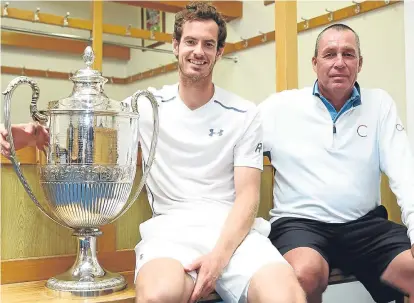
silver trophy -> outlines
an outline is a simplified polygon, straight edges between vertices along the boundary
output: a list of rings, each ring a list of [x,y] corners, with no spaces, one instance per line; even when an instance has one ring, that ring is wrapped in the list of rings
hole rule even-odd
[[[158,106],[155,98],[149,91],[140,91],[133,96],[130,104],[114,101],[108,98],[102,89],[107,79],[91,67],[94,60],[92,48],[88,46],[83,55],[86,68],[78,70],[70,79],[74,82],[73,90],[69,97],[59,100],[49,102],[47,110],[39,111],[37,107],[39,88],[33,80],[23,76],[14,79],[3,93],[5,102],[5,126],[9,134],[7,139],[11,146],[11,161],[16,173],[27,193],[40,210],[49,218],[62,226],[73,229],[73,235],[78,238],[78,247],[76,260],[70,270],[48,280],[46,286],[62,295],[85,296],[97,296],[114,292],[125,288],[127,283],[122,275],[105,270],[99,264],[96,253],[96,237],[101,234],[99,227],[115,221],[127,211],[138,197],[144,185],[153,161],[158,135]],[[21,170],[15,151],[11,129],[10,105],[13,92],[21,84],[29,84],[32,89],[32,100],[30,106],[30,112],[33,120],[48,127],[50,138],[49,146],[44,153],[37,152],[37,163],[39,178],[46,200],[43,204],[38,202]],[[142,178],[132,197],[131,193],[136,172],[139,140],[139,123],[138,100],[142,95],[151,101],[153,112],[153,136],[150,149],[149,158],[143,168]]]

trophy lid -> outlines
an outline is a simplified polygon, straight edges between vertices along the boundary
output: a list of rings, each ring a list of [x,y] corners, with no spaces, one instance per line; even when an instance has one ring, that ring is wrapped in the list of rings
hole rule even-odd
[[[131,115],[133,116],[138,114],[132,110],[131,106],[118,101],[112,100],[106,96],[103,89],[104,85],[107,81],[107,78],[103,77],[100,71],[93,69],[94,55],[92,48],[93,47],[87,46],[83,55],[83,59],[86,67],[78,70],[70,79],[74,84],[72,92],[68,97],[60,100],[50,101],[48,105],[48,111],[52,113],[61,113],[77,111],[98,112],[103,115],[108,114]]]
[[[84,52],[83,57],[84,62],[86,66],[86,68],[81,69],[76,72],[70,79],[75,82],[94,82],[105,83],[108,79],[104,78],[98,70],[94,70],[92,67],[95,58],[94,53],[92,47],[88,46],[87,46]]]

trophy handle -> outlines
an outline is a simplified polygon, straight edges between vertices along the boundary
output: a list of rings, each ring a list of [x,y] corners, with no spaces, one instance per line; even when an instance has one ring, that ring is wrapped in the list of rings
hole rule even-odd
[[[143,90],[136,93],[132,96],[131,101],[131,106],[134,112],[138,114],[138,98],[141,96],[145,96],[151,103],[153,111],[153,135],[151,143],[149,155],[147,164],[143,168],[143,175],[137,189],[134,194],[133,198],[115,218],[110,222],[112,223],[124,214],[131,207],[138,197],[143,187],[144,186],[155,157],[155,151],[157,143],[159,131],[159,121],[158,104],[155,97],[152,93],[147,90]]]
[[[22,84],[27,84],[31,87],[32,91],[32,99],[31,103],[30,108],[31,115],[34,121],[44,123],[48,121],[47,116],[40,113],[37,109],[37,103],[39,96],[39,88],[36,82],[29,78],[24,76],[20,76],[12,80],[9,84],[6,89],[3,93],[5,102],[4,109],[5,122],[5,126],[8,132],[7,140],[10,145],[10,159],[13,165],[13,167],[19,179],[27,193],[32,200],[41,211],[45,215],[56,223],[64,227],[69,228],[69,227],[60,222],[57,218],[53,218],[44,208],[39,202],[33,193],[30,186],[25,178],[23,173],[20,168],[20,163],[17,158],[14,143],[11,126],[10,109],[11,100],[15,89]]]

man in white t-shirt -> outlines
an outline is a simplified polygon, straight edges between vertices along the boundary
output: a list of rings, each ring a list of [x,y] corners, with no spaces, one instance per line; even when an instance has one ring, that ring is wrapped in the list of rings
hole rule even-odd
[[[261,119],[254,104],[222,89],[212,83],[212,73],[215,63],[222,56],[226,37],[226,23],[214,7],[204,2],[198,2],[189,5],[176,15],[173,45],[179,68],[179,84],[165,86],[158,90],[151,89],[159,104],[160,128],[154,163],[151,168],[147,182],[148,197],[154,216],[139,226],[142,240],[136,247],[136,286],[137,302],[192,303],[209,295],[214,288],[225,302],[305,303],[305,296],[292,268],[268,239],[270,223],[261,218],[255,218],[258,208],[260,192],[260,178],[263,162]],[[148,156],[152,133],[152,114],[150,102],[139,99],[138,104],[140,112],[140,139],[144,163]]]
[[[294,268],[310,303],[321,302],[323,292],[327,287],[330,269],[334,266],[353,274],[363,283],[376,302],[389,302],[398,296],[397,289],[411,297],[409,302],[414,302],[414,260],[411,246],[414,242],[414,163],[405,131],[393,100],[383,89],[361,89],[356,80],[362,65],[362,59],[358,35],[346,25],[336,24],[322,31],[318,37],[312,62],[318,78],[313,87],[282,92],[272,95],[259,106],[263,120],[264,140],[264,151],[268,153],[275,171],[274,207],[271,211],[272,230],[269,236],[272,242]],[[408,228],[387,220],[387,212],[380,199],[380,180],[382,171],[389,177],[391,187],[402,210],[402,220]]]

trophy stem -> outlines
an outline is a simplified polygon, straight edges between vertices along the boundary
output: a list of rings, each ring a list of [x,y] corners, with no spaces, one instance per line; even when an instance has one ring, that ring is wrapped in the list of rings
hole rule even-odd
[[[69,296],[80,297],[93,297],[112,293],[124,289],[127,283],[122,275],[104,270],[99,263],[96,252],[96,237],[103,233],[96,228],[89,229],[76,229],[73,234],[78,240],[78,247],[76,260],[72,267],[64,273],[51,278],[47,281],[46,286],[56,294],[61,297]]]

